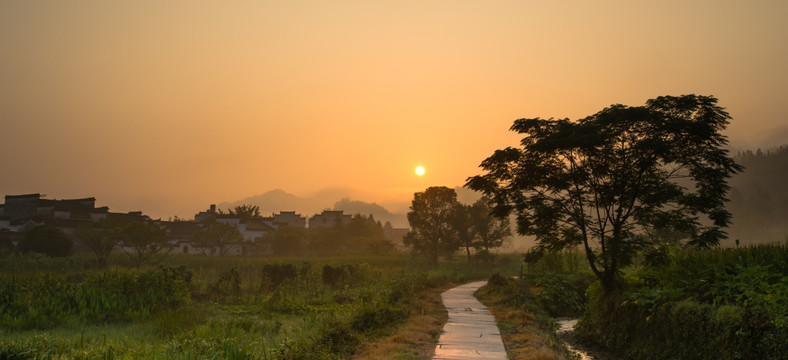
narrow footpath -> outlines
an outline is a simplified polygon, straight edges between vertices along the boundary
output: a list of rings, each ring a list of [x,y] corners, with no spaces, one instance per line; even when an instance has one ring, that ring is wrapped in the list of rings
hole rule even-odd
[[[499,330],[494,317],[489,310],[474,297],[474,292],[488,282],[486,281],[478,281],[459,286],[446,291],[441,294],[442,301],[448,312],[448,320],[444,327],[435,350],[434,359],[449,359],[453,360],[470,359],[481,359],[502,360],[507,359],[506,353]]]

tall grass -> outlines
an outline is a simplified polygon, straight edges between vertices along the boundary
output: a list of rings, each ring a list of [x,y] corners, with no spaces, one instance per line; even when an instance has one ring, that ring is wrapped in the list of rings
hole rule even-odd
[[[15,314],[0,324],[0,358],[111,358],[115,357],[180,359],[184,358],[327,359],[345,358],[354,352],[360,341],[388,333],[407,316],[408,303],[416,292],[448,283],[485,278],[494,272],[516,273],[518,258],[500,257],[498,265],[470,267],[462,262],[450,262],[435,266],[404,256],[269,259],[265,258],[220,258],[193,256],[170,256],[162,269],[133,270],[120,268],[104,271],[80,267],[59,269],[60,274],[49,272],[17,272],[0,276],[0,301]],[[44,304],[55,304],[48,321],[15,324],[12,319],[23,317],[35,318],[30,310],[47,308]],[[48,300],[36,299],[33,294],[41,291],[49,295]],[[153,295],[146,294],[157,288],[162,289]]]

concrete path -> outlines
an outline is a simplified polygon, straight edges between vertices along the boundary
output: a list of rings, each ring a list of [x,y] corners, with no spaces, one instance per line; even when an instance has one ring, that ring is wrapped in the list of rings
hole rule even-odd
[[[448,320],[439,339],[433,359],[450,359],[454,360],[467,359],[507,359],[506,352],[494,317],[487,308],[476,299],[473,295],[476,290],[487,283],[486,281],[479,281],[453,288],[441,294],[443,303],[448,312]]]

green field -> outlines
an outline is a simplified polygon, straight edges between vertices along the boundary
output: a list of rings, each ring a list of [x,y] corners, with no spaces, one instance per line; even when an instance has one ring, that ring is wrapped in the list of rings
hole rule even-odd
[[[519,265],[518,256],[499,257],[499,264],[491,266],[468,265],[460,261],[431,266],[405,255],[370,257],[273,259],[269,258],[172,256],[159,266],[136,270],[124,263],[121,257],[111,259],[110,264],[120,264],[105,270],[91,269],[91,259],[76,257],[53,259],[35,255],[4,258],[0,280],[0,358],[104,359],[119,358],[206,359],[330,359],[350,357],[362,342],[390,333],[408,316],[408,303],[419,290],[467,280],[485,278],[496,272],[515,274]]]

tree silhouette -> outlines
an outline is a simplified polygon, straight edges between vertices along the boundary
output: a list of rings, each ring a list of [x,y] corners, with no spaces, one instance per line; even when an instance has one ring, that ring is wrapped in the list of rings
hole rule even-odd
[[[406,214],[412,230],[403,238],[405,244],[413,247],[413,251],[427,256],[433,263],[437,263],[439,255],[454,253],[458,247],[456,230],[450,222],[458,206],[457,195],[454,189],[443,187],[431,187],[422,192],[415,193],[410,212]]]
[[[72,242],[63,231],[55,227],[45,225],[41,225],[28,230],[24,235],[23,239],[19,243],[17,248],[21,253],[34,252],[41,253],[53,257],[65,257],[70,255],[72,251]]]
[[[155,225],[144,222],[131,221],[119,227],[119,243],[121,250],[129,256],[137,268],[148,262],[154,262],[159,261],[165,257],[172,249],[167,242],[166,234],[166,230]]]
[[[107,260],[110,254],[115,247],[118,241],[118,231],[116,226],[112,226],[105,220],[98,223],[89,223],[76,229],[74,235],[78,242],[90,250],[95,255],[97,263],[100,268],[105,268],[107,265]]]
[[[607,290],[617,287],[619,272],[638,251],[652,250],[661,244],[662,239],[645,236],[646,230],[666,228],[686,235],[684,244],[705,247],[715,245],[727,235],[722,229],[730,223],[730,214],[725,209],[727,178],[741,170],[724,149],[728,139],[721,134],[730,118],[714,97],[687,95],[678,97],[666,96],[648,100],[645,106],[633,107],[615,105],[578,121],[533,118],[516,120],[510,129],[524,135],[520,147],[499,150],[480,164],[486,174],[470,177],[465,185],[489,196],[493,203],[493,213],[501,218],[516,213],[518,233],[535,236],[539,247],[559,249],[582,244],[591,268]],[[703,224],[698,216],[703,214],[711,220]]]
[[[226,256],[230,245],[242,242],[244,239],[236,226],[219,222],[214,219],[205,222],[200,230],[195,231],[192,235],[192,239],[198,247],[216,249],[219,256]]]

